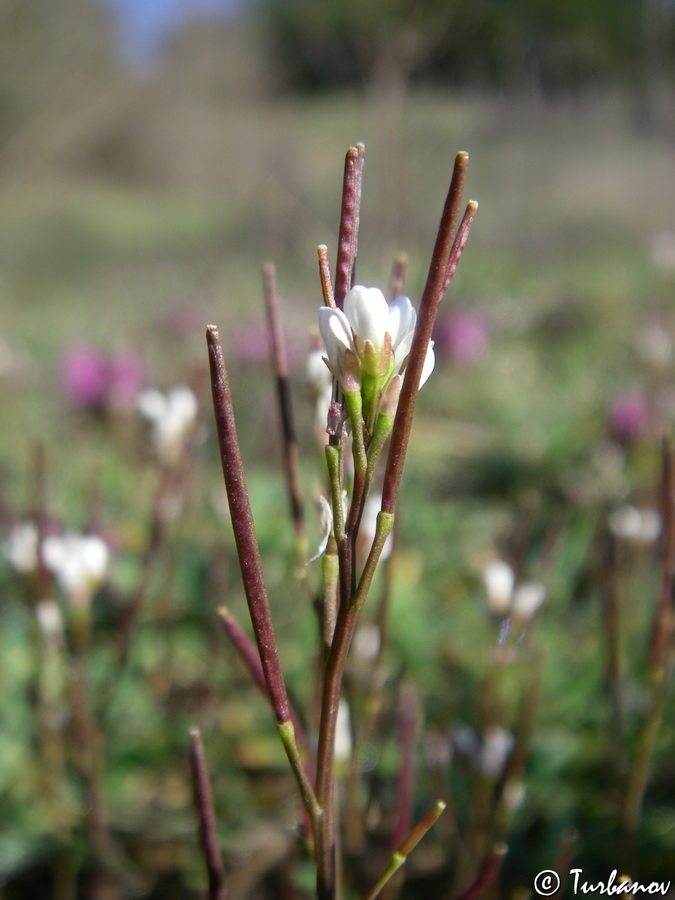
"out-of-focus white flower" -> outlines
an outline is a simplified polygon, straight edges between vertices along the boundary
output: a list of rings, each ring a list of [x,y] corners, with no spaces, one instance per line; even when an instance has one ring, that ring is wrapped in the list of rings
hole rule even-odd
[[[57,645],[61,643],[63,636],[63,619],[59,605],[54,599],[45,599],[38,602],[35,608],[35,614],[40,630],[47,641]]]
[[[324,360],[325,355],[325,351],[321,349],[312,349],[307,356],[305,364],[305,376],[307,384],[313,394],[322,394],[327,386],[330,390],[332,380],[331,374]]]
[[[356,285],[347,293],[344,303],[344,311],[323,306],[319,311],[319,326],[326,350],[328,364],[333,374],[346,394],[361,391],[363,397],[364,415],[367,424],[372,425],[382,393],[393,376],[404,371],[410,351],[416,322],[416,312],[409,298],[401,295],[388,304],[380,289]],[[419,388],[423,385],[433,370],[435,361],[433,342],[429,342]]]
[[[75,602],[88,600],[92,593],[105,579],[109,561],[109,551],[105,542],[97,535],[85,535],[74,532],[64,532],[63,534],[46,536],[42,544],[42,554],[45,565],[52,572],[63,591]]]
[[[333,397],[332,392],[332,385],[333,379],[331,373],[325,361],[325,351],[321,349],[314,349],[307,355],[305,370],[306,380],[315,409],[315,426],[324,439],[328,412]]]
[[[629,504],[624,504],[614,509],[609,516],[609,528],[616,537],[639,544],[647,544],[652,543],[659,537],[661,530],[661,520],[659,514],[655,509],[649,508],[639,509]]]
[[[490,777],[498,777],[502,772],[507,759],[515,743],[513,735],[505,729],[496,725],[488,727],[483,737],[478,763],[479,768],[482,773]]]
[[[637,353],[643,361],[658,368],[667,368],[672,362],[675,349],[670,332],[661,324],[657,322],[652,322],[645,325],[638,334],[636,345]]]
[[[347,701],[342,697],[339,702],[336,725],[335,744],[335,759],[339,762],[345,762],[350,759],[352,752],[352,741],[350,721],[350,711]]]
[[[380,650],[381,640],[380,629],[376,623],[372,622],[366,622],[359,626],[356,631],[352,643],[352,647],[355,658],[360,659],[366,662],[373,662],[376,658]]]
[[[23,574],[29,574],[38,568],[38,531],[35,523],[27,521],[14,524],[2,545],[2,553],[15,570]]]
[[[524,783],[518,779],[509,779],[505,784],[502,793],[502,800],[506,809],[511,812],[515,812],[522,806],[526,796],[526,789]]]
[[[198,410],[197,400],[191,389],[184,385],[176,385],[164,393],[156,389],[146,389],[138,395],[136,403],[138,411],[150,426],[153,440],[159,456],[165,461],[174,461],[179,454],[185,437],[195,422]]]
[[[530,622],[545,600],[547,588],[540,582],[534,581],[522,582],[516,586],[514,572],[511,566],[501,559],[492,559],[483,569],[482,575],[488,609],[496,617],[504,620],[500,634],[500,644],[506,637],[512,620],[525,627]]]
[[[482,573],[483,582],[486,593],[487,604],[490,612],[496,616],[506,616],[510,609],[515,579],[513,569],[504,560],[494,559],[486,564]]]
[[[529,623],[544,602],[546,595],[546,590],[544,586],[541,582],[532,581],[519,584],[513,593],[511,605],[511,611],[513,618],[522,624]]]

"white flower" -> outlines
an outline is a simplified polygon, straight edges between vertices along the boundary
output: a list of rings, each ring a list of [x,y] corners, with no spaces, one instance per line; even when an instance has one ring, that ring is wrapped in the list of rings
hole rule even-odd
[[[331,371],[346,393],[360,390],[360,369],[358,360],[356,356],[350,325],[344,313],[340,310],[322,306],[319,311],[319,326],[326,349],[327,360]]]
[[[325,432],[328,411],[333,398],[332,390],[333,378],[330,371],[325,362],[325,351],[321,349],[311,350],[307,357],[305,366],[306,382],[309,388],[315,411],[315,427]]]
[[[18,522],[10,531],[2,546],[2,552],[12,567],[19,573],[28,574],[35,571],[38,565],[38,532],[34,522]]]
[[[74,532],[65,532],[61,535],[51,535],[46,537],[42,544],[42,554],[46,567],[52,572],[62,589],[72,599],[80,599],[89,596],[93,590],[103,582],[108,568],[109,552],[107,545],[102,539],[94,535],[85,535]]]
[[[482,773],[490,777],[498,777],[502,772],[507,759],[515,743],[513,735],[508,731],[497,725],[492,725],[487,728],[483,737],[478,763],[479,768]]]
[[[63,635],[63,619],[60,608],[57,602],[52,599],[39,600],[35,608],[35,613],[38,624],[41,631],[46,640],[57,644],[61,642]]]
[[[511,607],[513,618],[522,623],[526,623],[530,622],[545,600],[546,594],[546,590],[542,582],[524,582],[518,585],[513,594]]]
[[[504,561],[496,559],[487,563],[482,572],[483,583],[485,588],[488,607],[491,613],[498,616],[506,616],[510,609],[515,579],[513,569]]]
[[[339,702],[336,725],[335,742],[335,759],[339,762],[345,762],[350,759],[352,751],[352,739],[350,721],[350,709],[345,699],[341,698]]]
[[[148,389],[139,394],[136,402],[137,408],[141,415],[150,425],[153,439],[159,456],[166,461],[174,460],[179,452],[184,438],[196,419],[198,408],[196,397],[189,387],[182,385],[177,385],[163,393],[155,389]]]
[[[388,304],[380,289],[356,285],[347,293],[344,303],[344,311],[323,306],[319,311],[319,327],[325,344],[328,365],[345,393],[362,391],[364,405],[364,419],[371,425],[384,389],[394,376],[404,371],[410,353],[416,322],[416,312],[409,298],[401,295]],[[434,368],[435,361],[433,342],[429,342],[419,386],[425,383]]]
[[[381,642],[381,635],[379,626],[373,622],[366,622],[358,627],[354,635],[352,646],[354,655],[356,659],[361,659],[367,662],[374,662],[380,650]]]
[[[531,581],[515,585],[515,575],[511,566],[501,559],[493,559],[484,568],[482,574],[488,608],[491,613],[501,619],[511,616],[522,625],[528,624],[544,602],[546,595],[546,588],[541,582]]]
[[[609,528],[616,537],[639,544],[647,544],[652,543],[658,538],[661,531],[661,522],[659,514],[655,509],[649,508],[639,509],[629,504],[624,504],[614,509],[609,516]]]

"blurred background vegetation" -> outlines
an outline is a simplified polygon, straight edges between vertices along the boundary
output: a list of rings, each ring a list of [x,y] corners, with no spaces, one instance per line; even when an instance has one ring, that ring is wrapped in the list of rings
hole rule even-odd
[[[289,526],[285,526],[272,388],[266,359],[260,266],[268,258],[276,262],[301,433],[308,511],[322,483],[304,382],[304,358],[320,298],[315,245],[325,241],[334,259],[344,151],[358,139],[367,145],[358,281],[386,286],[396,253],[409,254],[408,292],[417,304],[455,151],[470,151],[469,191],[482,205],[437,335],[438,371],[421,396],[403,503],[400,559],[391,630],[392,669],[417,683],[428,734],[445,740],[463,722],[480,731],[480,706],[495,638],[479,574],[493,553],[546,585],[547,599],[530,656],[506,678],[500,725],[515,729],[516,684],[541,693],[525,776],[526,798],[510,825],[502,896],[524,896],[538,868],[551,868],[575,832],[577,857],[600,878],[616,867],[622,791],[649,707],[648,644],[658,590],[659,547],[617,532],[607,563],[608,517],[617,507],[658,508],[659,438],[675,415],[673,288],[675,284],[675,4],[670,0],[262,0],[231,6],[174,4],[162,27],[135,39],[122,3],[86,0],[0,0],[0,366],[2,514],[6,530],[30,512],[35,498],[34,447],[45,448],[48,513],[72,528],[98,522],[116,547],[110,587],[97,598],[94,685],[110,677],[115,615],[141,572],[157,476],[133,413],[74,406],[64,379],[64,359],[81,344],[108,355],[131,352],[141,361],[145,386],[192,382],[202,404],[203,427],[189,509],[167,538],[117,704],[105,726],[110,825],[136,874],[132,896],[195,897],[203,885],[185,765],[187,727],[201,725],[211,759],[224,845],[242,880],[241,896],[278,896],[258,886],[287,851],[289,789],[266,712],[214,633],[215,607],[224,599],[245,616],[221,496],[205,381],[204,325],[218,323],[230,364],[243,448],[291,683],[305,700],[312,613],[298,604]],[[26,587],[4,563],[0,575],[0,714],[6,741],[0,762],[0,897],[70,897],[88,851],[78,811],[84,802],[66,773],[54,796],[47,786],[34,714],[35,659]],[[675,873],[672,699],[667,702],[635,857],[643,879]],[[459,350],[451,308],[469,316],[481,335],[475,353]],[[460,833],[470,777],[455,767],[442,785],[455,793]],[[438,787],[431,764],[420,763],[421,807]],[[622,614],[618,645],[608,635],[608,595]],[[620,706],[612,691],[617,685],[611,648],[620,650]],[[253,863],[259,845],[272,848],[258,870]],[[453,842],[450,826],[437,840]]]

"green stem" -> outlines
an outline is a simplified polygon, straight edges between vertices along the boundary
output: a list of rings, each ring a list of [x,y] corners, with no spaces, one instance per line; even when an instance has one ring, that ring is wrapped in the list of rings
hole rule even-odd
[[[317,892],[319,900],[334,900],[335,850],[334,747],[337,716],[347,655],[360,612],[368,595],[382,550],[393,526],[394,518],[392,513],[380,512],[377,519],[375,536],[358,585],[349,602],[340,605],[335,633],[326,667],[321,708],[317,762],[316,797],[323,814],[318,821],[316,837],[317,877]]]
[[[375,900],[387,884],[405,863],[409,855],[441,815],[446,806],[445,802],[438,800],[433,810],[429,813],[412,829],[410,833],[400,846],[393,854],[385,871],[381,877],[368,895],[366,900]]]
[[[339,546],[345,538],[344,511],[342,497],[341,458],[341,446],[327,444],[325,450],[331,494],[331,499],[333,515],[333,529],[336,542]]]
[[[298,784],[303,801],[312,821],[315,830],[323,812],[318,802],[314,791],[309,780],[303,760],[296,740],[293,722],[289,720],[277,723],[277,727],[280,737]]]

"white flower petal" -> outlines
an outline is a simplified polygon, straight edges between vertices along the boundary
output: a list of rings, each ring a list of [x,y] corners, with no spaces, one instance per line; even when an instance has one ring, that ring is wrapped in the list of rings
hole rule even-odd
[[[491,561],[484,567],[482,576],[487,598],[488,607],[493,614],[501,616],[508,614],[514,586],[515,576],[512,567],[502,560],[496,559]]]
[[[408,296],[400,295],[389,304],[388,323],[387,329],[392,339],[392,343],[395,353],[400,343],[409,338],[408,349],[404,356],[409,352],[409,348],[416,322],[416,312]]]
[[[162,418],[166,412],[168,404],[167,399],[161,392],[155,389],[148,389],[141,392],[136,399],[136,405],[139,412],[144,418],[151,422],[156,422]]]
[[[109,557],[108,546],[96,535],[83,535],[73,532],[67,532],[62,535],[52,535],[45,538],[42,545],[42,554],[45,565],[50,570],[66,593],[73,594],[100,584],[104,579],[107,569]]]
[[[352,741],[350,721],[350,710],[346,700],[343,697],[339,702],[335,733],[335,759],[339,762],[345,762],[350,759],[352,751]]]
[[[420,379],[419,389],[425,384],[433,371],[435,366],[435,361],[434,342],[430,340],[426,355]]]
[[[2,546],[2,552],[12,567],[18,572],[26,574],[35,570],[38,565],[38,532],[34,522],[19,522],[11,530]]]
[[[305,373],[306,381],[310,388],[317,393],[322,393],[325,389],[327,385],[330,388],[332,381],[331,373],[324,360],[326,354],[323,349],[318,349],[310,352],[306,358],[305,367]]]
[[[544,602],[546,595],[546,590],[543,584],[539,582],[524,582],[517,587],[513,593],[512,608],[512,613],[514,617],[522,622],[529,622]]]
[[[178,385],[167,391],[167,399],[169,408],[173,416],[183,422],[186,426],[192,423],[196,417],[198,409],[197,400],[192,390],[188,387],[184,385]]]
[[[332,367],[340,368],[340,363],[345,351],[353,348],[351,328],[346,316],[342,310],[322,306],[319,311],[319,326],[329,361]]]
[[[410,352],[413,336],[413,332],[410,332],[402,338],[394,349],[394,372],[400,372]]]
[[[356,285],[347,293],[344,303],[344,311],[354,333],[357,347],[361,347],[369,339],[378,350],[382,346],[388,326],[389,314],[389,305],[379,288],[368,288],[361,285]]]

